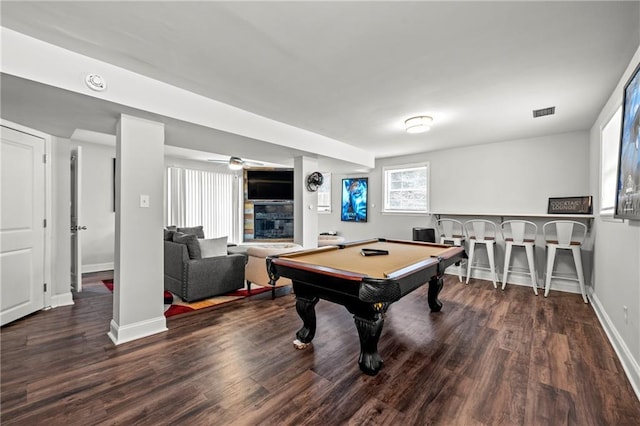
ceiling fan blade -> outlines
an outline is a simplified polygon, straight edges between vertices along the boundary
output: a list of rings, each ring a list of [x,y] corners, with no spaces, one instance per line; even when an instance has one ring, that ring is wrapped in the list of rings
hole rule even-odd
[[[246,161],[239,157],[231,156],[228,160],[224,159],[208,159],[207,161],[212,163],[232,165],[239,168],[254,167],[260,167],[265,165],[259,162],[251,161]]]

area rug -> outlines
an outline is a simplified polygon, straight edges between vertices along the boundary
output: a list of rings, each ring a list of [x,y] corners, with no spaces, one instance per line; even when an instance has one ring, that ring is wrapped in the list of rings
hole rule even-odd
[[[252,284],[250,294],[246,289],[238,290],[222,295],[206,299],[191,303],[183,302],[181,298],[168,291],[164,290],[164,297],[165,309],[164,313],[165,317],[169,317],[221,305],[266,292],[271,291],[271,287],[264,287]],[[108,279],[101,282],[111,291],[113,291],[113,279]]]

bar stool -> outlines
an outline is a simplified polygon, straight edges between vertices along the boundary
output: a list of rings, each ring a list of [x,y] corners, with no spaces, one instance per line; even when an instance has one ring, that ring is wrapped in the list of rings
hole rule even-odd
[[[465,246],[465,235],[463,223],[454,219],[444,218],[436,221],[436,227],[439,237],[440,244],[445,244],[457,246]],[[459,281],[462,282],[462,265],[460,264],[458,268]]]
[[[466,283],[469,283],[472,268],[487,270],[491,271],[494,288],[497,288],[498,275],[495,265],[495,259],[494,250],[496,242],[497,228],[497,224],[488,220],[476,219],[465,222],[464,225],[469,244],[469,250],[467,264],[467,272]],[[489,268],[473,265],[473,260],[476,244],[484,244],[486,248],[489,262]]]
[[[584,302],[589,303],[586,296],[584,276],[581,254],[581,248],[586,236],[587,229],[586,225],[580,222],[568,220],[549,221],[543,225],[543,232],[546,244],[547,254],[546,268],[545,289],[544,297],[548,295],[552,278],[560,278],[558,275],[553,275],[553,270],[556,253],[558,249],[571,251],[575,265],[577,278],[569,278],[562,276],[561,278],[578,281]]]
[[[537,283],[537,278],[535,256],[535,243],[537,232],[537,225],[532,222],[524,220],[509,220],[501,223],[500,228],[505,245],[505,254],[502,290],[505,289],[509,272],[514,272],[514,270],[509,268],[510,264],[511,255],[513,247],[523,247],[526,253],[529,269],[529,273],[534,293],[538,296]]]

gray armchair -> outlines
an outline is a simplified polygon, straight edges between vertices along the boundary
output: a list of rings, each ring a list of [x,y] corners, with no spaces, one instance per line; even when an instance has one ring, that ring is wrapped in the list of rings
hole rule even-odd
[[[245,265],[247,260],[246,256],[242,254],[235,254],[197,259],[190,259],[186,244],[177,243],[170,241],[164,241],[164,287],[187,302],[191,302],[227,293],[242,288],[244,284]]]

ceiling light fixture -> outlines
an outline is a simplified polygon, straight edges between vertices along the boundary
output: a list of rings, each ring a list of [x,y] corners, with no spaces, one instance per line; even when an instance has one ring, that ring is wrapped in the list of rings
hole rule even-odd
[[[243,167],[243,161],[241,158],[237,157],[230,157],[228,167],[232,170],[241,170]]]
[[[405,129],[407,133],[421,133],[430,130],[432,122],[433,122],[433,118],[429,116],[416,116],[405,120]]]

